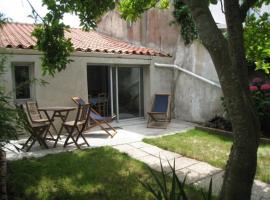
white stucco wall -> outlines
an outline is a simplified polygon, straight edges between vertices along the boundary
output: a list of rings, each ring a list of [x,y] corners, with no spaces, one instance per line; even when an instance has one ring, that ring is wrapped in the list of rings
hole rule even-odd
[[[143,75],[144,84],[144,107],[145,115],[150,110],[151,100],[154,93],[166,92],[170,92],[170,84],[171,72],[160,72],[153,67],[154,60],[158,60],[159,62],[172,63],[172,58],[160,57],[128,55],[116,55],[96,53],[75,53],[71,58],[75,62],[71,62],[63,72],[56,73],[54,77],[48,76],[42,76],[41,68],[40,53],[33,50],[11,50],[7,55],[7,51],[2,50],[0,53],[6,53],[6,72],[3,80],[7,93],[9,93],[13,90],[12,63],[32,63],[34,70],[34,78],[48,82],[49,83],[44,86],[37,83],[33,84],[33,100],[37,100],[40,107],[47,106],[75,106],[74,102],[71,99],[72,96],[79,96],[86,100],[88,96],[87,83],[87,64],[95,64],[115,66],[123,66],[127,67],[132,66],[143,66],[144,76]]]

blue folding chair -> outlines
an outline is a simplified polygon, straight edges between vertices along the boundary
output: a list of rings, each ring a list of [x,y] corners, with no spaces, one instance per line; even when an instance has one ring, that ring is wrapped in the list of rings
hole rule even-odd
[[[112,137],[117,133],[116,129],[113,128],[108,122],[112,121],[117,116],[108,117],[104,117],[102,116],[96,111],[92,108],[90,108],[90,114],[89,119],[90,123],[88,127],[89,129],[94,127],[97,126],[98,126],[103,130],[109,135]],[[72,100],[78,105],[82,105],[86,104],[84,100],[82,98],[78,97],[72,97]]]
[[[147,113],[149,115],[147,127],[150,128],[167,128],[168,125],[171,120],[171,113],[170,109],[171,105],[171,99],[169,94],[155,94],[154,100],[151,111]]]

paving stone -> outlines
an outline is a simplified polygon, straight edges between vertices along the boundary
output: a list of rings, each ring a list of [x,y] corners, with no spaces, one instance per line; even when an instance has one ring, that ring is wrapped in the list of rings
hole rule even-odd
[[[220,171],[222,170],[219,168],[214,167],[211,165],[207,163],[201,162],[199,162],[195,164],[188,167],[188,169],[190,169],[205,176],[209,176],[210,175],[215,174]]]
[[[210,182],[211,178],[212,180],[212,192],[214,195],[218,195],[220,192],[222,187],[224,175],[224,171],[220,171],[220,172],[213,174],[205,178],[194,183],[193,185],[197,187],[201,188],[206,191],[208,191]]]
[[[160,163],[160,159],[154,156],[148,154],[148,156],[143,157],[136,159],[138,160],[145,163],[149,165],[151,164],[158,163],[159,164]]]
[[[202,178],[200,174],[196,172],[186,168],[179,170],[176,171],[176,174],[180,181],[183,181],[185,178],[186,176],[186,183],[189,184],[193,183]]]
[[[140,149],[135,148],[133,149],[129,149],[124,152],[126,153],[131,157],[137,159],[142,157],[149,156],[149,154],[145,152],[140,150]]]
[[[130,145],[136,148],[140,148],[152,146],[148,144],[143,142],[133,142],[135,143],[130,143]]]
[[[270,198],[270,185],[261,181],[255,180],[253,184],[252,191],[251,199],[254,200],[269,200]]]
[[[199,162],[199,161],[192,159],[184,157],[180,157],[176,159],[175,160],[175,170],[179,170],[185,168],[186,168]],[[174,164],[174,160],[170,160],[169,162],[170,162],[173,167]]]
[[[131,149],[136,149],[132,146],[127,144],[123,144],[121,145],[117,145],[113,146],[113,147],[121,152],[126,152]]]
[[[182,157],[182,155],[172,152],[164,150],[160,152],[159,153],[159,157],[162,159],[168,161],[166,160],[171,160],[176,159],[180,157]]]
[[[142,150],[148,153],[157,157],[159,157],[160,152],[164,151],[164,150],[155,146],[151,145],[151,146],[141,148],[141,150]]]

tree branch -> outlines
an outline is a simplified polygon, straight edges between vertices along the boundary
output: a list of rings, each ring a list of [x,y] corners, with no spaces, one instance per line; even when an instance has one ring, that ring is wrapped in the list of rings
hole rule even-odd
[[[243,4],[241,5],[240,10],[241,21],[244,22],[247,15],[248,10],[255,5],[258,1],[259,0],[245,0]]]
[[[45,23],[43,19],[36,10],[32,4],[29,0],[27,0],[28,3],[32,10],[33,11],[31,12],[36,14],[35,21],[37,21],[36,17],[37,18],[38,17],[43,21],[41,22]]]

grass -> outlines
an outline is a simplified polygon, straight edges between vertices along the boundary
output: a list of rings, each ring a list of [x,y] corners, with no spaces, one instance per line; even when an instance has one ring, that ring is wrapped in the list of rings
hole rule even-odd
[[[146,165],[129,157],[128,155],[123,154],[112,148],[107,147],[98,148],[79,151],[69,152],[46,156],[38,159],[34,158],[8,162],[8,170],[9,174],[8,181],[8,187],[9,199],[17,199],[24,200],[28,199],[43,200],[60,200],[64,199],[73,200],[101,200],[105,199],[116,200],[135,200],[153,199],[149,192],[138,182],[138,179],[144,181],[149,181],[153,183],[152,177]],[[189,195],[193,200],[202,199],[201,193],[190,187],[186,187]]]
[[[164,149],[178,153],[182,155],[202,161],[204,161],[214,166],[224,169],[229,155],[232,144],[232,138],[227,137],[209,133],[193,129],[184,133],[178,133],[178,134],[151,139],[144,139],[144,142],[157,146]],[[263,144],[259,146],[258,152],[257,167],[256,178],[265,182],[270,183],[270,172],[269,168],[270,164],[270,144]]]

